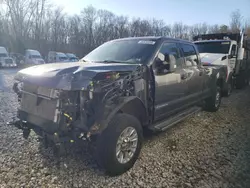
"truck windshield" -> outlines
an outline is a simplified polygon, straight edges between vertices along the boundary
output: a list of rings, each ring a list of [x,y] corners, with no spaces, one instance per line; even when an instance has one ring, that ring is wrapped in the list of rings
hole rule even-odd
[[[37,58],[41,58],[41,56],[39,55],[31,55],[32,60],[34,57],[34,59]]]
[[[8,57],[6,53],[0,53],[0,57]]]
[[[230,43],[230,42],[225,41],[227,42],[201,42],[195,43],[199,51],[199,53],[212,53],[227,54],[229,53]]]
[[[58,58],[60,59],[58,60],[64,60],[62,61],[67,60],[69,60],[67,59],[69,58],[62,56]]]
[[[119,40],[107,42],[98,47],[88,54],[81,60],[84,61],[105,62],[126,63],[143,63],[147,62],[154,52],[156,41],[150,40],[146,40],[132,39],[130,40]]]

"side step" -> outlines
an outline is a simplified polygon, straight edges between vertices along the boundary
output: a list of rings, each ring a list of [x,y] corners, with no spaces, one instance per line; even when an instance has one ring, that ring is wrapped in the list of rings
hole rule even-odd
[[[202,108],[198,107],[192,107],[194,108],[190,108],[186,110],[175,115],[174,116],[162,121],[156,123],[149,127],[150,130],[155,131],[163,131],[167,129],[180,122],[186,118],[202,110]]]

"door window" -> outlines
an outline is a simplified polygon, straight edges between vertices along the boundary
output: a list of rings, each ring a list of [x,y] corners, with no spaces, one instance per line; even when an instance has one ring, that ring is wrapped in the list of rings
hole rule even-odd
[[[186,67],[187,66],[196,66],[198,63],[198,57],[195,49],[193,45],[187,44],[181,44],[181,49],[182,49],[185,60]]]
[[[168,53],[168,55],[172,55],[174,56],[176,61],[176,65],[177,67],[181,67],[183,62],[182,63],[182,58],[181,58],[179,50],[176,43],[170,42],[167,42],[163,43],[159,51],[158,55],[160,54],[164,55],[164,58]]]
[[[237,54],[236,49],[236,45],[234,43],[232,46],[231,52],[231,56],[233,56],[231,57],[236,56],[236,52]]]

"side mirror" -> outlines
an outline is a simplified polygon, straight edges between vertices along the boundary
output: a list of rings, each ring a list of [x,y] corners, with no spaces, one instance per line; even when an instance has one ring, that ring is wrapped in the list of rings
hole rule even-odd
[[[174,72],[175,71],[177,66],[176,65],[176,61],[175,57],[171,54],[168,55],[169,63],[169,70],[170,72]]]
[[[176,60],[174,56],[170,54],[165,54],[165,55],[161,53],[159,53],[155,61],[155,68],[156,74],[165,74],[170,73],[175,71],[176,67]]]

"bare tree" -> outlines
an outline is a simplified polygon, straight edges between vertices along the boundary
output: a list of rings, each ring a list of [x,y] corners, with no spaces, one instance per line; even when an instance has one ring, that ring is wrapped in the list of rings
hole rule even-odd
[[[245,33],[249,38],[250,36],[250,18],[248,19],[246,19],[243,27],[245,29]]]
[[[83,9],[81,12],[81,20],[82,20],[81,24],[82,28],[81,28],[83,36],[82,37],[83,42],[86,48],[82,50],[86,51],[83,53],[86,53],[91,50],[95,47],[94,44],[94,30],[95,24],[97,17],[97,10],[92,6],[88,6],[88,7]]]
[[[213,25],[209,26],[208,33],[219,33],[220,32],[220,28],[218,24]]]
[[[58,8],[54,10],[52,14],[53,15],[51,19],[51,26],[52,44],[52,50],[63,50],[62,45],[66,44],[66,36],[67,38],[65,31],[65,25],[66,27],[65,18],[65,14],[61,11],[64,9],[60,8]]]
[[[205,23],[196,24],[190,27],[189,28],[190,32],[188,33],[190,33],[190,37],[197,36],[195,35],[207,34],[208,32],[209,26],[204,22]]]
[[[243,18],[241,14],[239,9],[236,10],[231,13],[231,15],[230,28],[232,32],[239,32],[241,28],[242,24]]]
[[[220,28],[220,32],[223,33],[227,33],[228,31],[228,26],[226,25],[221,25]]]
[[[227,32],[230,28],[226,25],[209,25],[205,23],[200,23],[189,26],[181,22],[177,22],[172,25],[166,24],[163,20],[134,18],[131,20],[125,16],[119,16],[107,10],[99,10],[91,6],[84,8],[79,15],[68,16],[62,9],[49,3],[49,0],[1,0],[0,4],[6,6],[6,9],[0,10],[0,45],[4,45],[12,51],[23,53],[25,49],[30,48],[38,49],[43,55],[47,55],[49,50],[53,50],[65,52],[72,52],[81,57],[97,46],[107,41],[112,39],[133,36],[166,36],[185,39],[191,39],[192,36],[201,34],[221,32]],[[237,9],[231,16],[230,29],[238,31],[242,23],[242,17]],[[246,32],[250,33],[250,24],[246,21]]]
[[[172,26],[172,31],[171,33],[172,37],[177,38],[185,39],[189,39],[189,27],[181,22],[177,22],[179,23],[174,23],[173,28]]]

